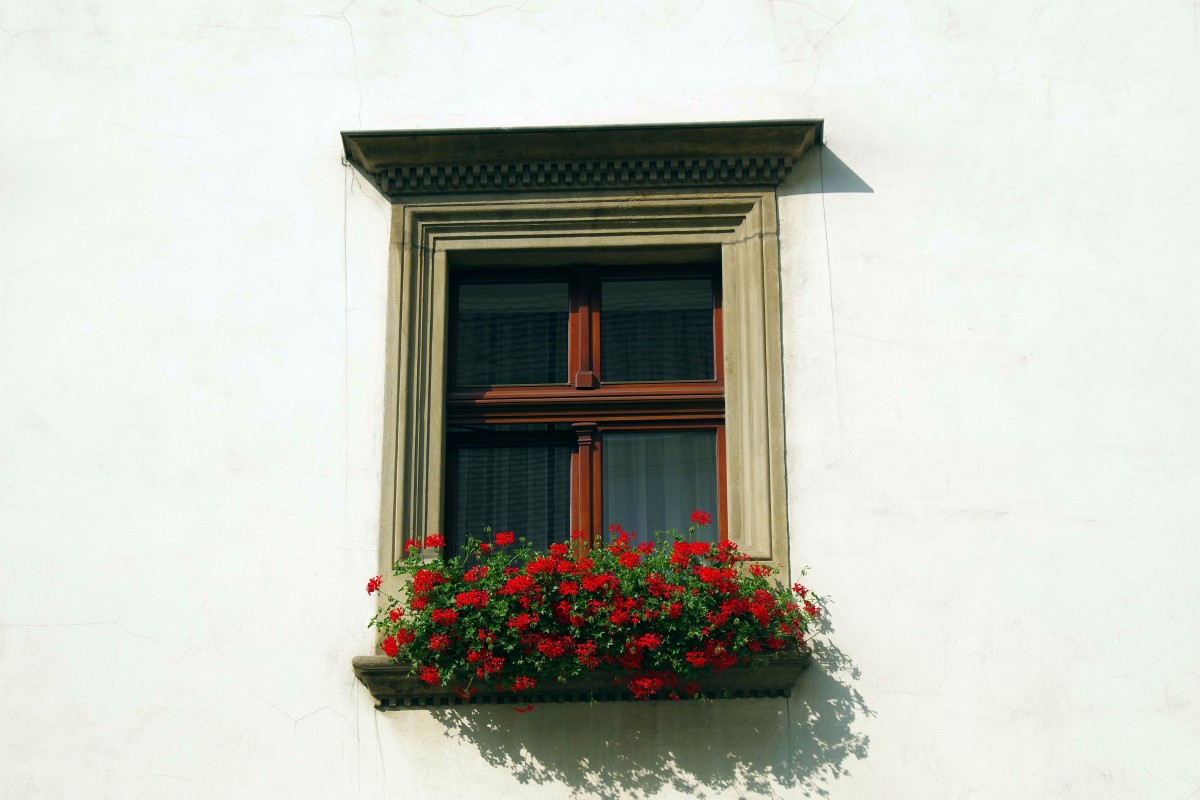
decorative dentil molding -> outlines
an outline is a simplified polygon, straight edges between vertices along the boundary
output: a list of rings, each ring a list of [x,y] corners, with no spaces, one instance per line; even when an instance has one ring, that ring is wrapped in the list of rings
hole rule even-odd
[[[821,142],[823,122],[819,120],[797,121],[643,126],[360,132],[342,133],[345,157],[386,196],[395,201],[413,197],[454,194],[528,192],[563,190],[619,190],[776,187],[787,175],[792,165],[812,146]]]

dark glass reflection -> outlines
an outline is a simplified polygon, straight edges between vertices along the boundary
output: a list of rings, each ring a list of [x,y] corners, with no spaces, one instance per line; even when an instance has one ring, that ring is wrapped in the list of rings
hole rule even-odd
[[[516,283],[460,284],[457,291],[455,364],[453,372],[457,386],[482,386],[565,383],[567,378],[568,314],[568,288],[566,282],[544,283]]]
[[[601,377],[604,382],[625,382],[707,380],[714,378],[713,285],[709,278],[653,280],[607,280],[602,282],[601,321]]]
[[[460,552],[469,534],[482,541],[484,525],[490,526],[494,532],[511,531],[530,540],[535,548],[546,549],[550,542],[567,540],[570,529],[570,445],[520,445],[522,446],[457,447],[454,452],[455,466],[453,493],[454,552]]]

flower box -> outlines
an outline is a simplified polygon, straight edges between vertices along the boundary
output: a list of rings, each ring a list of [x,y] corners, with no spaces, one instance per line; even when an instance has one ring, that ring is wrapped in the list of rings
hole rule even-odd
[[[616,682],[614,673],[603,671],[588,672],[562,683],[539,684],[535,690],[517,693],[483,690],[465,700],[449,688],[429,685],[418,679],[409,665],[384,656],[363,656],[352,659],[355,675],[368,689],[376,700],[376,709],[383,710],[463,706],[468,705],[512,705],[534,703],[624,701],[637,699],[620,683]],[[707,674],[697,678],[703,696],[713,699],[768,697],[788,697],[800,674],[811,662],[811,649],[807,648],[782,652],[758,659],[753,665],[732,667],[718,674]]]
[[[402,597],[387,595],[371,624],[380,632],[380,646],[387,658],[356,659],[354,670],[384,708],[400,705],[450,705],[462,701],[509,703],[607,699],[680,699],[688,697],[785,696],[810,657],[805,636],[822,611],[821,599],[797,582],[789,589],[772,580],[777,568],[750,563],[733,542],[689,541],[671,531],[640,542],[616,524],[610,527],[611,544],[587,548],[587,534],[573,531],[570,543],[554,542],[540,552],[512,532],[485,532],[489,541],[468,539],[465,552],[449,557],[424,558],[421,551],[446,545],[440,534],[409,542],[394,574],[409,578]],[[712,521],[708,512],[694,511],[689,538]],[[367,584],[369,594],[382,590],[382,576],[375,576]]]

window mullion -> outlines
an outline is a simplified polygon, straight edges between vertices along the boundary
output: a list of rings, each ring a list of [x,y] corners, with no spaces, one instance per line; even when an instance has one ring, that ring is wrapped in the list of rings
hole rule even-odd
[[[573,494],[572,501],[573,507],[574,527],[583,533],[582,549],[586,551],[590,546],[598,546],[596,524],[597,503],[596,490],[600,473],[596,465],[597,452],[596,423],[588,422],[579,422],[572,425],[576,435],[576,447]]]
[[[596,373],[597,354],[593,342],[596,338],[594,323],[596,318],[598,297],[595,291],[595,281],[594,270],[588,269],[574,270],[575,297],[572,306],[575,312],[572,316],[573,333],[578,364],[571,383],[575,389],[587,390],[596,388],[598,384]]]

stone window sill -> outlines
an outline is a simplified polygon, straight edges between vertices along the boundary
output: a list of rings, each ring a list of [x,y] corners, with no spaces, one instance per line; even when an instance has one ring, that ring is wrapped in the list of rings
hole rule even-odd
[[[584,675],[562,684],[553,684],[523,693],[481,692],[465,701],[446,687],[428,686],[411,674],[409,664],[398,663],[385,656],[363,656],[352,659],[355,675],[368,689],[375,699],[379,710],[464,706],[469,705],[507,705],[533,703],[620,701],[634,700],[631,694],[613,683],[611,674],[598,672]],[[712,699],[765,697],[789,697],[794,685],[811,660],[811,650],[806,649],[764,659],[762,664],[730,668],[718,675],[707,675],[698,680],[704,695]]]

